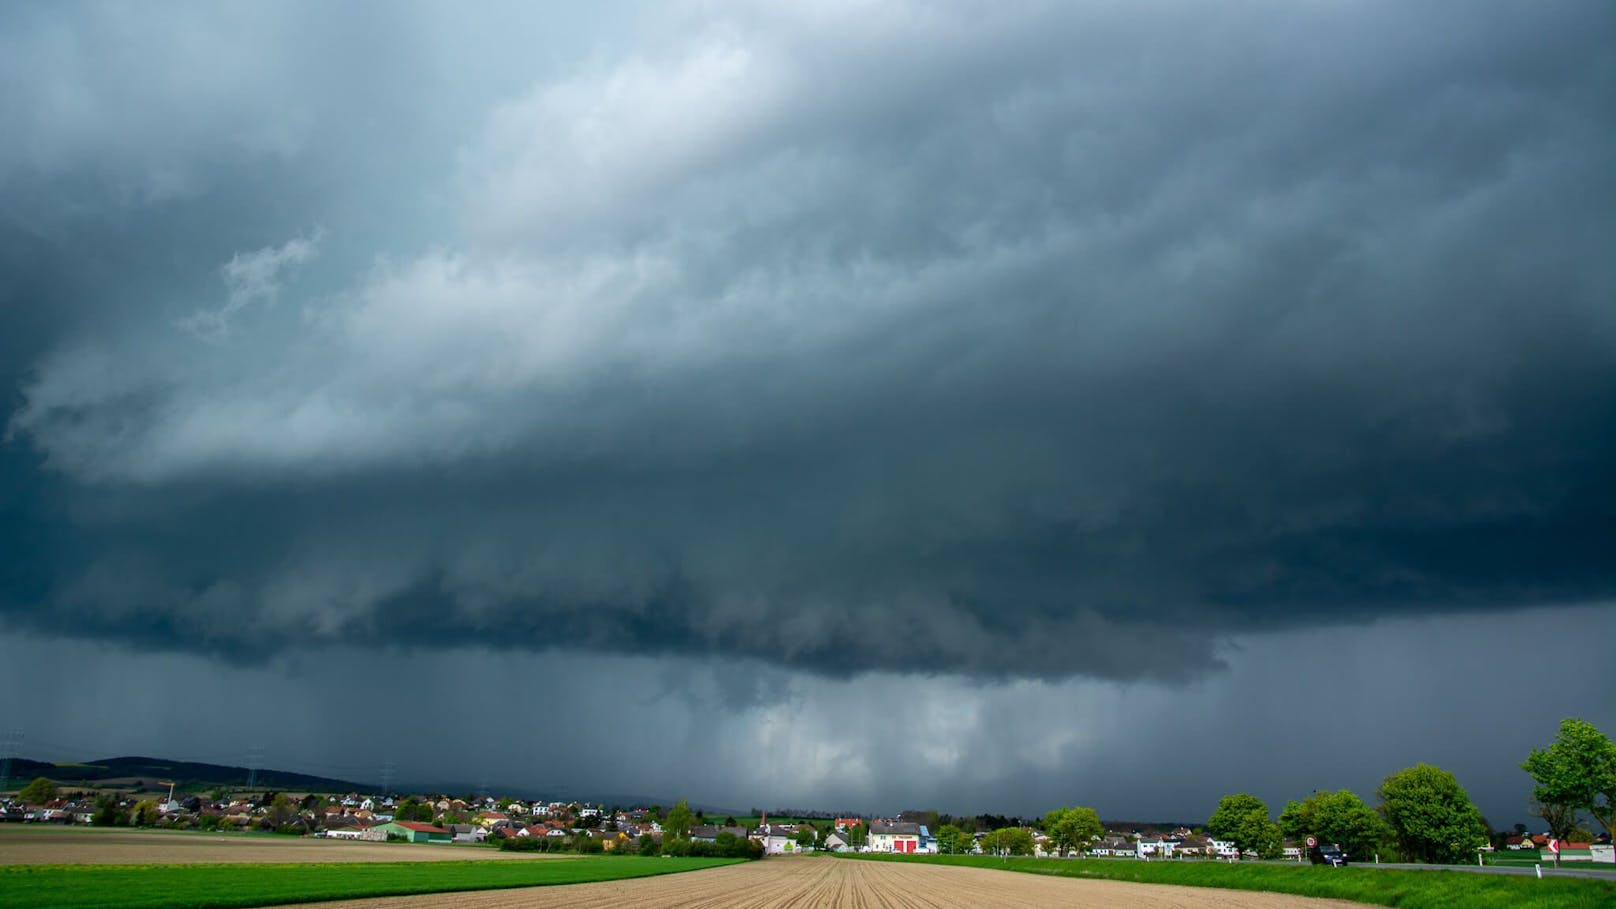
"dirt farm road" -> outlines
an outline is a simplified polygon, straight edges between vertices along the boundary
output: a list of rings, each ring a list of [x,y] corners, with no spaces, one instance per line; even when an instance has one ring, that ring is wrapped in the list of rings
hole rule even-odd
[[[834,909],[1046,909],[1053,907],[1095,909],[1363,909],[1362,904],[1267,893],[1068,879],[987,869],[842,860],[825,857],[782,857],[707,870],[623,881],[455,894],[439,894],[321,903],[318,909],[521,909],[556,906],[583,909],[621,909],[628,906],[649,909],[807,909],[812,906]]]

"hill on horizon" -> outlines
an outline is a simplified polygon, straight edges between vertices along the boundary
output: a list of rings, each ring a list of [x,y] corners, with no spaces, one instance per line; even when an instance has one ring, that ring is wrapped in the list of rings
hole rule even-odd
[[[14,758],[11,763],[10,780],[13,787],[20,787],[36,776],[45,776],[60,785],[76,783],[89,784],[129,779],[140,780],[155,788],[159,780],[174,780],[182,791],[191,791],[223,786],[242,787],[254,773],[247,767],[234,766],[142,756],[120,756],[81,763],[39,761],[26,758]],[[328,792],[373,791],[376,787],[344,780],[275,769],[257,769],[254,786],[261,789]]]

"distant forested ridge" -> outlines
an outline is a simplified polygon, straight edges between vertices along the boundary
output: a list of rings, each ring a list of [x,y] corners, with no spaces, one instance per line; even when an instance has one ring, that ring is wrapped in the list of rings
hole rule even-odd
[[[48,777],[59,784],[83,783],[91,785],[105,781],[138,778],[155,788],[157,781],[172,780],[187,789],[221,786],[245,786],[251,774],[257,787],[266,789],[327,792],[365,791],[375,787],[343,780],[273,769],[258,769],[255,774],[246,767],[222,765],[139,756],[124,756],[79,763],[53,763],[15,757],[11,762],[10,779],[18,785],[36,776]]]

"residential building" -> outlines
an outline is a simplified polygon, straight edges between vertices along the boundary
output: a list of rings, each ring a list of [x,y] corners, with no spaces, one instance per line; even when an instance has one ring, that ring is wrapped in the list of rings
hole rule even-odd
[[[919,824],[907,822],[889,822],[875,821],[870,824],[867,851],[878,852],[905,853],[910,854],[919,852],[924,829]]]

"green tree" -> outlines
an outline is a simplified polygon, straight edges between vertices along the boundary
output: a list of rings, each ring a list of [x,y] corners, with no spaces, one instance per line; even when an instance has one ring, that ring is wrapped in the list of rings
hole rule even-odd
[[[849,846],[856,849],[864,847],[868,842],[869,826],[867,822],[861,821],[847,830],[847,839]]]
[[[1579,820],[1579,812],[1571,806],[1556,804],[1548,804],[1534,801],[1529,810],[1530,814],[1543,820],[1548,827],[1550,835],[1556,839],[1565,840],[1571,839],[1570,832],[1577,827]]]
[[[1423,763],[1388,775],[1377,790],[1381,813],[1390,828],[1400,850],[1406,858],[1428,863],[1454,863],[1473,859],[1477,848],[1487,843],[1488,837],[1482,817],[1451,772]]]
[[[1014,827],[1003,827],[984,835],[982,843],[984,851],[1000,856],[1032,855],[1034,851],[1034,841],[1030,832],[1024,828]]]
[[[1049,812],[1044,819],[1045,832],[1049,837],[1052,845],[1063,856],[1072,851],[1084,852],[1092,845],[1093,839],[1103,833],[1103,828],[1094,809],[1085,807],[1062,807]]]
[[[1312,805],[1289,799],[1277,819],[1277,825],[1283,838],[1302,842],[1312,831]]]
[[[433,822],[436,816],[435,806],[432,802],[419,800],[414,797],[408,797],[396,806],[394,813],[394,819],[398,821],[413,821],[427,823]]]
[[[1283,837],[1300,841],[1310,834],[1322,842],[1337,844],[1351,857],[1368,857],[1389,833],[1379,814],[1348,789],[1335,791],[1315,792],[1302,802],[1289,801],[1280,816],[1278,826]]]
[[[1030,831],[1024,828],[1015,827],[1013,828],[1002,828],[998,831],[999,835],[999,847],[1006,854],[1014,856],[1029,856],[1034,854],[1035,848],[1034,840]]]
[[[280,829],[290,824],[297,816],[297,803],[289,796],[284,793],[277,793],[271,803],[268,815],[268,820],[273,828]]]
[[[954,824],[945,824],[938,828],[936,835],[938,843],[939,852],[943,854],[958,854],[959,835],[963,832]]]
[[[132,814],[132,822],[135,826],[144,827],[156,826],[161,817],[157,804],[154,800],[146,799],[139,802],[135,805]]]
[[[693,816],[686,800],[682,799],[668,811],[667,818],[663,825],[665,837],[670,837],[674,839],[688,839],[693,822]]]
[[[1269,858],[1279,854],[1281,838],[1279,827],[1272,821],[1266,804],[1256,797],[1244,792],[1223,797],[1207,824],[1208,831],[1215,837],[1233,842],[1236,848],[1242,852],[1253,851],[1260,857]]]
[[[17,798],[24,803],[33,804],[42,804],[57,798],[57,788],[53,782],[47,778],[41,776],[36,778],[18,792]]]
[[[128,816],[123,810],[115,796],[108,794],[103,794],[96,798],[92,821],[92,826],[122,826],[128,822]]]
[[[1534,779],[1533,799],[1542,806],[1560,806],[1589,813],[1609,834],[1613,833],[1613,815],[1616,811],[1616,744],[1591,723],[1575,718],[1562,719],[1556,740],[1546,749],[1534,749],[1521,767]]]
[[[816,840],[816,831],[812,826],[806,825],[802,825],[797,831],[794,836],[794,840],[797,845],[801,847],[806,848],[813,846]]]
[[[1001,854],[1000,843],[997,829],[985,833],[981,836],[979,842],[984,854],[995,855]]]

